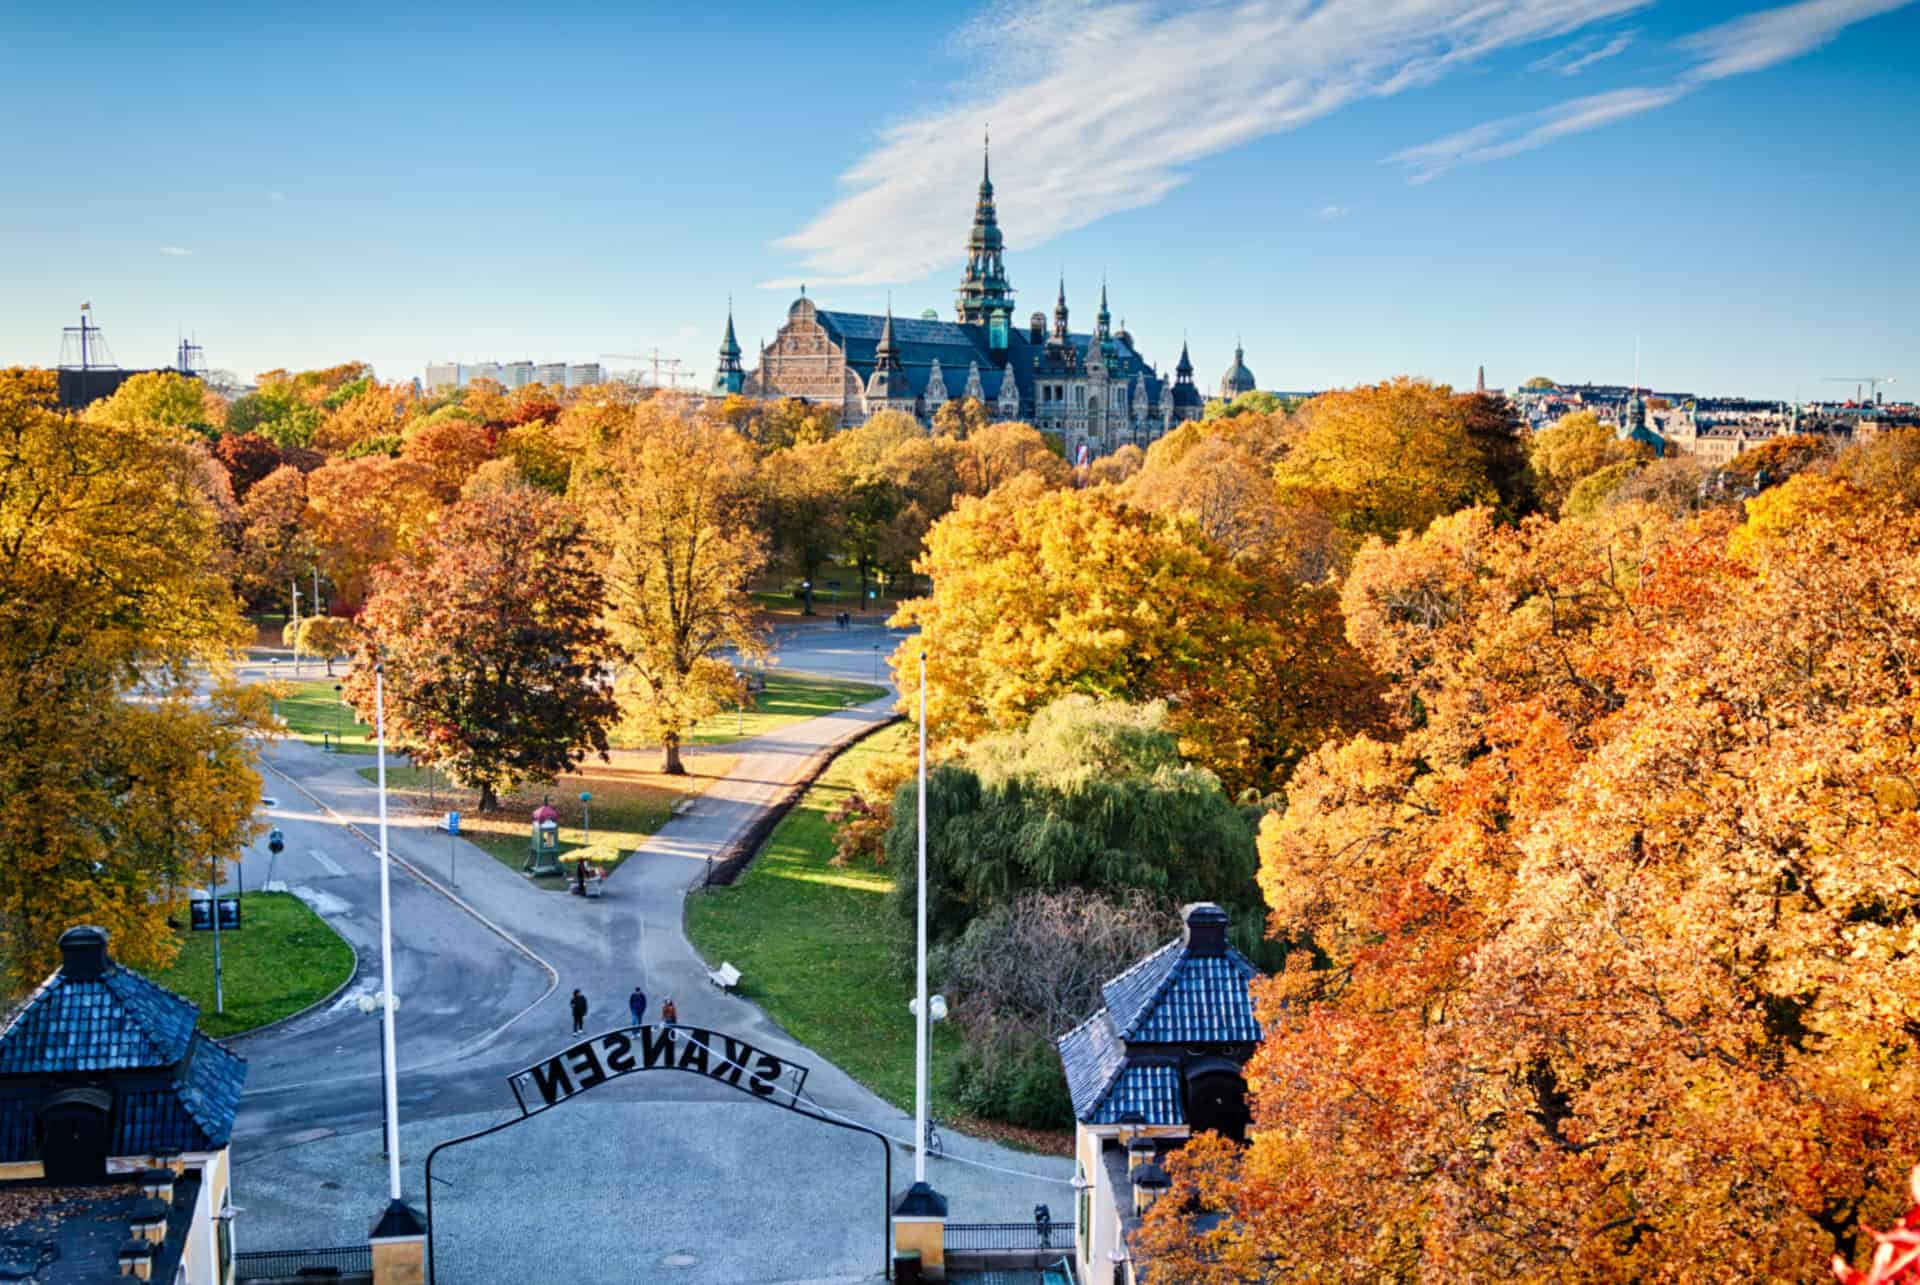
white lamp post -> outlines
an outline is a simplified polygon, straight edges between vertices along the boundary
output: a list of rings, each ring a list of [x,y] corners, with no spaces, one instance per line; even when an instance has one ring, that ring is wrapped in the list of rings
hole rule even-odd
[[[388,1115],[388,1104],[385,1092],[387,1063],[387,1052],[383,1026],[376,1026],[376,1038],[380,1051],[381,1079],[381,1097],[383,1118],[382,1133],[382,1154],[389,1154],[387,1133]],[[387,998],[384,993],[366,993],[357,998],[356,1005],[361,1013],[369,1016],[385,1012],[387,1005]],[[396,995],[391,998],[391,1007],[396,1013],[401,1004],[400,997]]]
[[[384,1076],[385,1138],[389,1164],[390,1199],[401,1200],[401,1180],[398,1142],[397,1081],[394,1016],[396,1005],[393,987],[390,881],[390,868],[384,727],[383,665],[375,663],[378,809],[378,825],[380,856],[380,891]]]
[[[916,995],[914,1006],[916,1025],[916,1081],[915,1182],[925,1183],[928,1094],[929,1014],[927,970],[926,746],[927,742],[926,707],[926,652],[920,651],[919,745],[917,803],[917,837],[918,841],[917,890]]]

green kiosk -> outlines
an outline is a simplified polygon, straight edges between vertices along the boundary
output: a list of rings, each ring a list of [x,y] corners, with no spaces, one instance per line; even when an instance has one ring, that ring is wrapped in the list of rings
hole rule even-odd
[[[559,845],[559,813],[548,803],[544,803],[531,814],[529,858],[525,870],[531,875],[557,875],[562,873],[558,863]]]

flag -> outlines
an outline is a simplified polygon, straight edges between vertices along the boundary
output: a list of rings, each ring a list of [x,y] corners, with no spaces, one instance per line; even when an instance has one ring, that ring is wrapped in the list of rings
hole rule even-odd
[[[1089,462],[1089,448],[1086,441],[1082,441],[1078,447],[1076,461],[1076,466],[1081,467],[1087,466]]]

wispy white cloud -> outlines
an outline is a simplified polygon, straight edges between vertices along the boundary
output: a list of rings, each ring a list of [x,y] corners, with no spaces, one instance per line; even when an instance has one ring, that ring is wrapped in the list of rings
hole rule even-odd
[[[1565,77],[1575,76],[1594,64],[1618,55],[1631,46],[1638,35],[1638,31],[1626,31],[1618,34],[1602,43],[1596,38],[1586,38],[1574,42],[1530,64],[1528,69],[1538,71],[1550,71]]]
[[[1581,97],[1541,111],[1490,122],[1391,155],[1385,161],[1408,167],[1412,184],[1426,183],[1455,167],[1501,159],[1538,148],[1551,142],[1668,105],[1684,95],[1685,90],[1676,86],[1666,88],[1636,87]]]
[[[1018,248],[1029,248],[1111,213],[1154,203],[1185,181],[1192,163],[1254,139],[1298,128],[1355,101],[1425,85],[1490,52],[1563,36],[1642,7],[1648,0],[1267,0],[1096,3],[1092,0],[1018,0],[987,12],[960,36],[960,51],[981,65],[947,105],[893,122],[882,130],[875,147],[842,175],[843,195],[802,228],[776,243],[799,257],[812,282],[876,283],[917,278],[954,260],[953,227],[972,191],[983,124],[993,122],[995,180],[1003,223]]]
[[[1337,204],[1326,204],[1311,212],[1313,217],[1319,221],[1328,222],[1340,219],[1350,212],[1348,206]]]
[[[192,249],[176,246],[162,246],[159,252],[164,255],[176,257],[185,257],[193,254]]]
[[[1709,29],[1680,41],[1680,46],[1702,59],[1690,77],[1696,84],[1761,70],[1808,53],[1832,40],[1847,26],[1906,6],[1913,0],[1804,0],[1798,3],[1750,14]]]
[[[1802,0],[1796,3],[1747,15],[1684,38],[1676,44],[1697,60],[1666,85],[1631,87],[1572,99],[1545,109],[1492,121],[1392,154],[1382,162],[1407,167],[1410,183],[1425,183],[1454,168],[1509,157],[1676,102],[1705,85],[1729,77],[1764,70],[1814,50],[1834,38],[1848,25],[1904,7],[1914,0]]]

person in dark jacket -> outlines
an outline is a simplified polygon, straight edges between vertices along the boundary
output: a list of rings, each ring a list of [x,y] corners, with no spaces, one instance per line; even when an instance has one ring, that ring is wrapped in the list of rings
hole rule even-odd
[[[629,1004],[634,1026],[644,1025],[644,1017],[648,1001],[646,994],[640,986],[636,986],[630,994]]]
[[[588,1001],[581,991],[577,988],[573,991],[570,1003],[573,1022],[573,1031],[578,1034],[584,1030],[584,1020],[588,1010]]]

